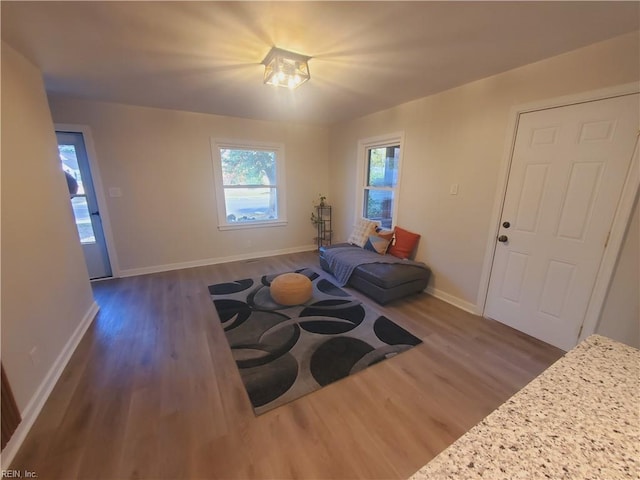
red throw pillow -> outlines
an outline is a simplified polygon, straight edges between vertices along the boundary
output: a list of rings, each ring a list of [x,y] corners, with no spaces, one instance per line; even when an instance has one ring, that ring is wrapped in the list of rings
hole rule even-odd
[[[387,253],[388,253],[402,259],[408,259],[413,253],[421,236],[421,235],[407,231],[399,227],[395,227],[395,242],[388,248]]]

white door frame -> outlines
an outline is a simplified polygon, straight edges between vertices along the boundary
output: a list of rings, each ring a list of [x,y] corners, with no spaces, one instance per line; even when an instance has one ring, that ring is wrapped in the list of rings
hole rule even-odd
[[[74,133],[81,133],[83,136],[97,202],[99,210],[110,265],[113,278],[120,277],[121,275],[111,228],[110,218],[104,193],[104,191],[90,127],[86,125],[54,123],[55,131],[71,132]]]
[[[637,82],[604,89],[550,99],[542,100],[512,107],[510,111],[504,150],[499,172],[498,182],[483,265],[477,301],[478,308],[485,316],[490,276],[496,248],[496,239],[499,231],[515,141],[520,115],[530,112],[582,103],[631,94],[640,93],[640,86]],[[620,250],[636,196],[640,188],[640,170],[638,150],[638,141],[636,141],[636,147],[614,218],[609,237],[602,259],[578,341],[580,341],[595,332]]]

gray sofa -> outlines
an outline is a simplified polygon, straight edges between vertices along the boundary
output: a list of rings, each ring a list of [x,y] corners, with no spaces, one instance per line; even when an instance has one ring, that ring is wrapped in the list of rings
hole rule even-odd
[[[377,302],[383,305],[405,296],[423,291],[427,286],[431,273],[430,269],[423,263],[403,261],[398,263],[378,263],[382,261],[396,261],[395,256],[392,260],[390,255],[381,256],[377,253],[365,250],[357,246],[348,244],[338,244],[330,246],[321,247],[319,260],[322,268],[329,273],[334,274],[326,257],[329,250],[335,248],[350,247],[357,250],[358,257],[360,258],[358,266],[354,268],[348,279],[347,285],[363,293]]]

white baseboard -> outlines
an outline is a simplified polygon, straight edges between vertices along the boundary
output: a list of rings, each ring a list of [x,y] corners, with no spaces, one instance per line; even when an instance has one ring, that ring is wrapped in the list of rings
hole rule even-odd
[[[305,246],[295,247],[283,249],[258,252],[253,252],[245,254],[223,257],[212,258],[192,261],[169,264],[154,266],[120,270],[120,277],[128,277],[162,272],[181,269],[205,266],[253,259],[302,252],[317,250],[317,245],[307,245]]]
[[[477,315],[481,315],[482,313],[479,307],[474,304],[461,299],[457,297],[442,291],[429,286],[425,290],[425,292],[433,296],[467,312]]]
[[[15,455],[19,449],[61,375],[63,371],[86,331],[99,311],[99,307],[94,301],[67,342],[48,372],[38,389],[29,402],[23,412],[21,412],[22,420],[11,438],[2,452],[0,462],[2,470],[8,469]]]

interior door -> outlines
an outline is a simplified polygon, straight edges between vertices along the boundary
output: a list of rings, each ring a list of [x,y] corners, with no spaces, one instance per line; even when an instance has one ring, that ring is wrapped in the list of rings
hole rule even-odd
[[[638,133],[639,119],[639,95],[635,94],[522,114],[519,119],[512,161],[490,280],[485,315],[565,350],[576,345],[621,193],[626,179]]]
[[[84,140],[82,133],[56,131],[60,157],[70,191],[71,203],[90,278],[94,279],[108,277],[112,275],[102,224]]]

